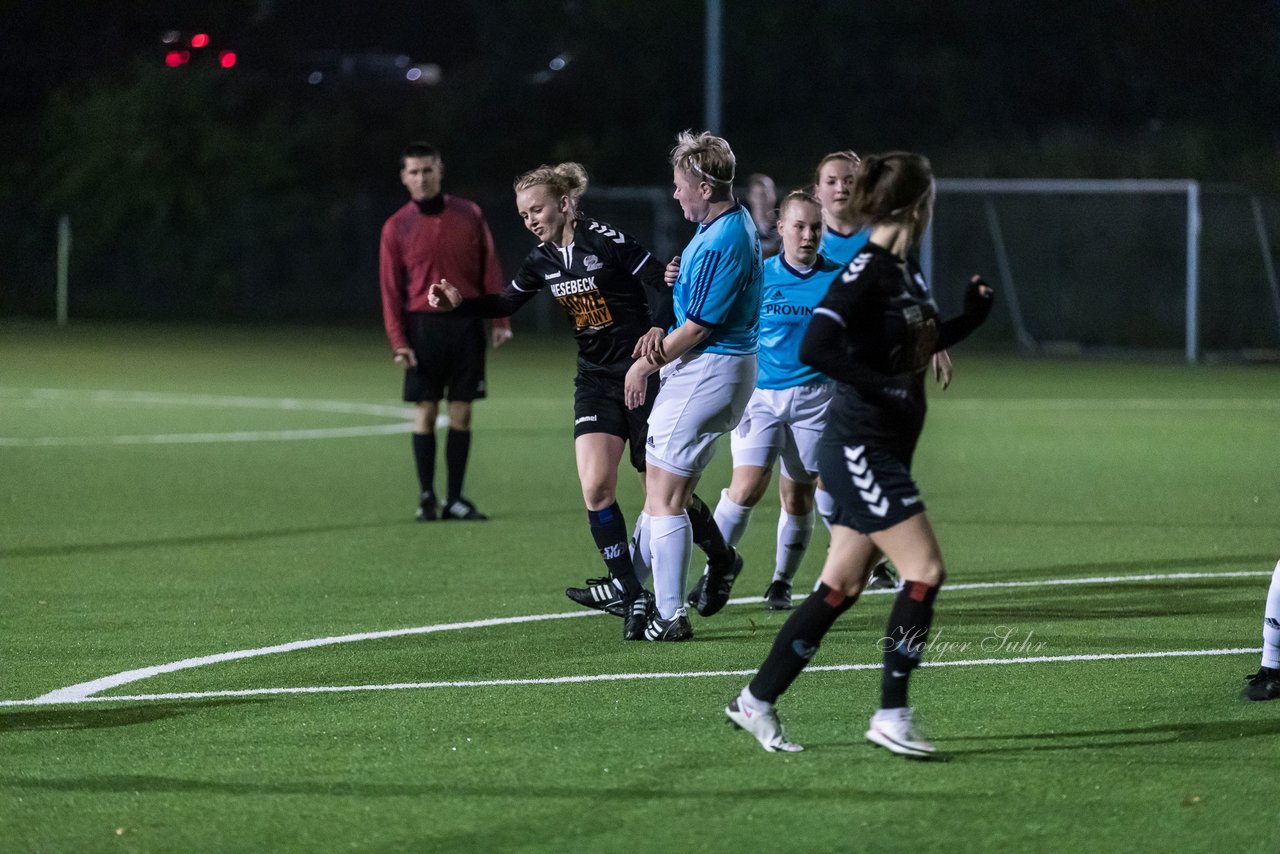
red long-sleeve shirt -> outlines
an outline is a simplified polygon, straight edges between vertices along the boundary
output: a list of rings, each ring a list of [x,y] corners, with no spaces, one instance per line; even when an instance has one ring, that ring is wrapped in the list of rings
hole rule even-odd
[[[388,219],[382,229],[380,247],[380,279],[384,324],[392,350],[409,347],[405,332],[406,312],[439,312],[427,303],[428,286],[444,279],[456,287],[464,298],[501,292],[504,282],[491,234],[479,206],[471,201],[444,194],[442,208],[437,212],[423,213],[418,204],[411,200]],[[500,328],[509,328],[509,320],[497,319],[492,322]]]

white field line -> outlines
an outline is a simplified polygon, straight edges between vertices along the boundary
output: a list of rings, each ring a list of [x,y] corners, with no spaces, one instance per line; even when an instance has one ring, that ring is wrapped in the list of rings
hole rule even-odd
[[[118,446],[237,442],[288,441],[358,437],[411,432],[413,411],[410,407],[347,401],[178,394],[138,391],[43,389],[18,390],[0,388],[0,402],[26,407],[83,405],[136,407],[143,406],[186,408],[249,409],[365,415],[396,419],[399,423],[367,426],[303,429],[98,436],[40,437],[29,438],[0,437],[0,447],[70,447],[108,445]]]
[[[1096,409],[1150,411],[1280,411],[1280,398],[1160,398],[1142,399],[1120,398],[945,398],[936,395],[930,403],[941,399],[943,408],[984,409],[997,408],[1006,409],[1060,411]]]
[[[369,632],[296,641],[271,646],[206,655],[122,672],[54,690],[31,700],[0,701],[0,704],[48,704],[84,701],[99,693],[160,675],[225,662],[338,644],[397,637],[552,620],[599,616],[601,612],[590,610],[579,610],[570,612],[497,618]],[[1090,584],[1107,584],[1153,581],[1271,576],[1271,571],[1231,571],[1214,573],[1190,572],[1098,577],[1015,582],[983,582],[946,585],[947,591],[1060,586]],[[730,604],[761,603],[762,597],[731,598]],[[868,595],[889,595],[893,590],[871,590]]]
[[[53,389],[49,388],[17,389],[0,387],[0,398],[45,401],[52,403],[114,405],[147,405],[192,408],[237,408],[288,411],[321,412],[366,415],[394,418],[412,418],[413,408],[403,404],[394,405],[352,401],[288,398],[271,398],[198,394],[184,394],[138,391]]]
[[[537,686],[605,682],[718,677],[743,677],[755,675],[755,669],[711,671],[602,674],[539,678],[447,681],[369,685],[317,686],[124,695],[103,697],[87,696],[72,700],[52,700],[45,698],[0,701],[0,707],[115,702],[132,702],[266,696],[384,691],[421,689],[517,686]],[[1017,657],[923,662],[922,667],[955,667],[1105,661],[1260,654],[1259,647],[1194,650],[1175,650],[1128,653]],[[805,668],[807,673],[877,670],[883,666],[881,662],[831,665],[816,665]]]
[[[395,424],[331,428],[316,428],[263,431],[233,431],[227,432],[89,436],[17,438],[0,437],[0,447],[71,447],[104,445],[121,446],[274,441],[289,441],[359,437],[412,432],[413,422]]]

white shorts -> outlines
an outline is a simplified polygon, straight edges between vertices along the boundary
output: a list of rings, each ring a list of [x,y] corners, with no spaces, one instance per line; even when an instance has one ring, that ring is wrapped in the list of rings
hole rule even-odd
[[[783,389],[755,389],[743,417],[731,435],[733,466],[754,466],[771,469],[780,455],[782,462],[782,471],[785,477],[797,483],[813,484],[818,478],[817,444],[825,424],[827,406],[832,396],[834,384],[826,383],[818,385],[806,385]]]
[[[699,475],[713,459],[716,439],[737,427],[753,390],[756,378],[757,361],[755,355],[740,356],[702,353],[685,356],[664,367],[661,373],[661,385],[649,417],[646,458],[648,463],[673,473],[687,477]]]

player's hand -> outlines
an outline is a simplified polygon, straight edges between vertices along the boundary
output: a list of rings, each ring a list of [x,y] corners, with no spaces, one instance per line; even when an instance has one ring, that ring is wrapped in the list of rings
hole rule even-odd
[[[652,327],[643,335],[639,338],[631,354],[633,359],[643,359],[655,353],[659,358],[659,362],[664,362],[662,343],[665,336],[664,330],[659,327]]]
[[[443,278],[440,282],[431,284],[428,289],[427,297],[429,306],[446,311],[450,311],[455,309],[461,304],[462,300],[460,292]]]
[[[501,327],[494,325],[491,329],[491,343],[494,350],[498,349],[500,346],[513,338],[513,333],[511,329],[505,326]]]
[[[641,358],[635,361],[627,373],[624,382],[624,403],[628,409],[636,409],[644,404],[648,386],[648,378],[654,367],[645,359]]]
[[[664,272],[664,282],[669,287],[674,287],[679,274],[680,262],[680,256],[675,256],[667,265]]]
[[[406,347],[394,349],[393,360],[396,364],[409,368],[417,367],[417,361],[413,349]]]
[[[964,295],[964,311],[965,315],[978,316],[984,321],[990,312],[993,303],[995,290],[979,275],[975,273],[970,279],[966,287]]]
[[[943,390],[947,389],[950,383],[953,371],[953,365],[952,360],[947,350],[940,350],[933,355],[932,360],[932,367],[935,380],[941,386]]]

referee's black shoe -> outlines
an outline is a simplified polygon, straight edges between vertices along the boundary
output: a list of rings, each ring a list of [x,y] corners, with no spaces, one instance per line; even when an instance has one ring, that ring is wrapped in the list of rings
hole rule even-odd
[[[570,587],[565,589],[565,595],[577,604],[605,612],[614,616],[627,617],[627,610],[622,591],[607,577],[587,579],[585,587]]]
[[[1261,667],[1257,673],[1246,677],[1248,683],[1243,696],[1250,700],[1269,700],[1280,697],[1280,669]]]
[[[446,503],[440,517],[445,520],[486,521],[488,516],[478,511],[474,504],[464,498],[460,497]]]
[[[732,557],[727,566],[720,567],[709,565],[708,570],[703,577],[700,594],[693,607],[701,617],[709,617],[719,612],[728,602],[733,584],[743,567],[743,558],[738,550],[732,549]]]
[[[416,513],[416,520],[420,522],[433,521],[439,518],[437,503],[435,496],[430,493],[421,493],[420,500]]]

